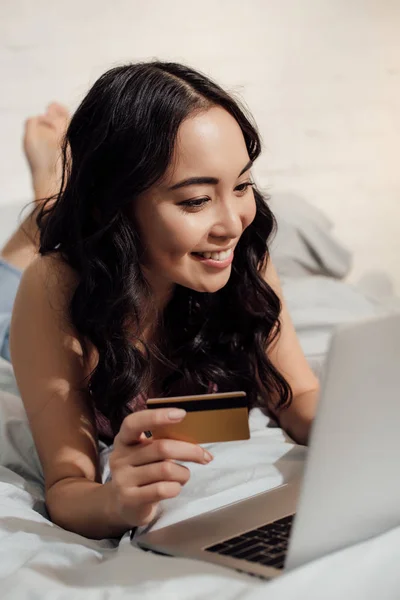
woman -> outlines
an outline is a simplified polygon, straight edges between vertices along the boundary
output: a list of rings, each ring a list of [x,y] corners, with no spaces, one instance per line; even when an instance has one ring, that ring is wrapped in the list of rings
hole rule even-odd
[[[59,194],[41,205],[37,221],[40,231],[39,257],[32,259],[33,249],[13,239],[3,251],[3,259],[24,270],[14,306],[10,337],[11,359],[45,475],[47,506],[52,519],[61,526],[92,538],[115,537],[135,526],[150,523],[161,500],[176,496],[189,477],[188,468],[174,461],[208,463],[213,457],[198,445],[171,440],[150,441],[143,433],[171,420],[183,420],[185,413],[176,409],[142,410],[146,397],[217,390],[245,390],[253,406],[257,404],[272,413],[295,440],[306,443],[315,411],[318,385],[302,353],[281,294],[278,278],[268,258],[267,241],[274,227],[273,216],[251,177],[251,167],[261,151],[258,133],[235,101],[210,79],[180,64],[154,62],[115,68],[103,75],[89,92],[69,123],[63,150],[63,171]],[[100,482],[97,445],[98,436],[115,444],[110,459],[112,480],[104,485]]]

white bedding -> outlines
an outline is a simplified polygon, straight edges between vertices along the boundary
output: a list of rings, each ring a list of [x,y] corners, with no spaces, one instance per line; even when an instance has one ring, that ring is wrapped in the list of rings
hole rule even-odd
[[[262,582],[254,578],[201,562],[164,557],[144,552],[134,547],[126,535],[117,547],[112,541],[93,541],[66,531],[52,524],[46,517],[43,499],[43,480],[21,401],[17,395],[11,367],[2,360],[0,364],[0,387],[7,390],[0,394],[0,585],[1,599],[109,599],[131,598],[206,599],[212,598],[231,599],[338,599],[355,600],[398,599],[400,595],[400,527],[376,538],[321,559],[285,575],[272,582]],[[248,442],[212,445],[216,459],[210,466],[193,468],[192,477],[179,498],[164,507],[163,523],[172,522],[277,485],[303,465],[306,450],[290,443],[280,429],[267,427],[265,418],[256,410],[251,417],[252,439]]]

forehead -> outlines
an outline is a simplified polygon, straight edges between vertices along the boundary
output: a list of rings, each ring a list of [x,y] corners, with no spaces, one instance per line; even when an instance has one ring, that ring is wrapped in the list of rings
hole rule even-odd
[[[235,179],[249,159],[248,153],[242,132],[236,120],[226,111],[220,107],[213,107],[208,110],[194,115],[186,119],[181,125],[179,129],[172,163],[166,174],[166,181],[168,185],[181,178],[193,176],[211,176],[220,177],[233,175]]]

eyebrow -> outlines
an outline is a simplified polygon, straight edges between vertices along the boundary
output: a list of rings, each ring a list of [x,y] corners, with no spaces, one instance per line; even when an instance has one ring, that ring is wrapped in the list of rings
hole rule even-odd
[[[175,190],[184,187],[194,185],[208,184],[217,185],[221,181],[217,178],[204,176],[205,177],[194,177],[183,180],[179,182],[168,188],[170,190]],[[251,159],[242,170],[238,176],[238,178],[253,166],[253,162]]]

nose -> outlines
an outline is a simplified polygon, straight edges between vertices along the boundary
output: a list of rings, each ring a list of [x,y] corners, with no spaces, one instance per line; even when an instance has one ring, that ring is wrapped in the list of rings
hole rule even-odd
[[[234,239],[240,237],[244,229],[242,212],[238,205],[237,198],[224,201],[220,201],[218,204],[218,208],[215,217],[215,221],[210,234],[213,237]]]

